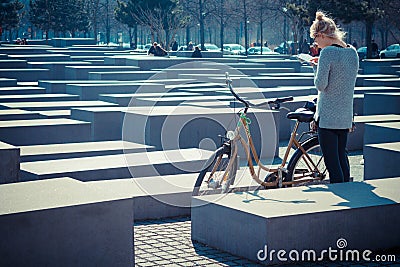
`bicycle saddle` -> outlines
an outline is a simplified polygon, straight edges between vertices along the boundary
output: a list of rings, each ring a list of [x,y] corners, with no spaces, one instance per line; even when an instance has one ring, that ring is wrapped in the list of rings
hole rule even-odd
[[[295,119],[299,121],[300,122],[310,122],[313,120],[314,112],[310,111],[309,109],[303,108],[299,108],[295,110],[297,111],[287,113],[287,118],[290,119]]]

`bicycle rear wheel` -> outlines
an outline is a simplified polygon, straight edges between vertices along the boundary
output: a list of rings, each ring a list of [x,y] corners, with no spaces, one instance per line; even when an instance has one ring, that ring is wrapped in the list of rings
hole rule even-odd
[[[238,162],[237,156],[231,156],[231,152],[230,147],[225,145],[215,151],[207,161],[199,174],[195,184],[194,189],[192,195],[197,196],[213,194],[220,194],[229,192],[230,186],[234,183],[235,177],[237,172]]]
[[[295,183],[292,185],[302,185],[316,183],[321,183],[321,180],[325,180],[328,175],[328,172],[324,161],[322,151],[320,147],[319,142],[317,137],[312,137],[301,144],[304,149],[308,154],[309,158],[299,149],[297,149],[291,158],[288,164],[286,177],[284,182],[296,181],[300,183]]]

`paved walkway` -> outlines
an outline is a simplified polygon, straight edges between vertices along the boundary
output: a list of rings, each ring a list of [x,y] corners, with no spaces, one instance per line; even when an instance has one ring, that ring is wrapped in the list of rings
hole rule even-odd
[[[191,240],[191,225],[190,218],[176,218],[172,219],[156,220],[137,222],[134,227],[135,251],[135,266],[141,267],[148,266],[239,266],[251,267],[262,266],[258,264],[204,245]],[[396,255],[396,262],[387,262],[378,264],[374,262],[326,262],[312,263],[308,262],[285,265],[279,265],[280,267],[285,266],[308,266],[312,267],[325,266],[350,266],[354,267],[363,266],[400,266],[400,251],[387,253],[387,255]]]

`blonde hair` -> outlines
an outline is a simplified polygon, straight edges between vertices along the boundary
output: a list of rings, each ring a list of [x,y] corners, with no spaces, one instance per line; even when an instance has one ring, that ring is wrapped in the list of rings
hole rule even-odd
[[[331,18],[327,16],[324,12],[320,11],[316,11],[316,18],[310,28],[310,37],[314,39],[316,35],[321,33],[331,38],[340,39],[342,42],[345,36],[347,34],[339,28]]]

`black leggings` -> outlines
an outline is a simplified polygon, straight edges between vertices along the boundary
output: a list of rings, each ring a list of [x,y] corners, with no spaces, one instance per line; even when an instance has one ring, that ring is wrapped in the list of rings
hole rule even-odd
[[[328,171],[330,179],[330,183],[336,183],[349,182],[350,178],[350,167],[347,159],[346,148],[348,129],[332,129],[318,128],[318,134],[320,146],[324,157],[324,161]]]

